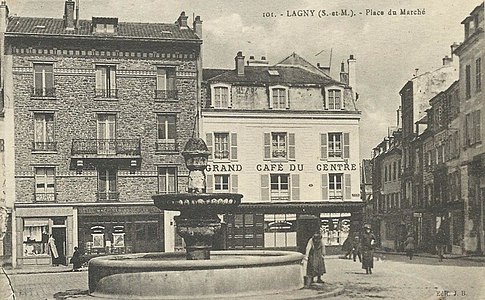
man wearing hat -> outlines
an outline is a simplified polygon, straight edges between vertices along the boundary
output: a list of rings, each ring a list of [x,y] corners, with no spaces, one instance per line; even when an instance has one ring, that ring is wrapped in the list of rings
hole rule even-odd
[[[369,224],[365,224],[364,227],[364,232],[362,236],[361,243],[361,248],[363,256],[362,259],[362,268],[366,270],[366,274],[372,274],[373,262],[373,255],[376,242],[376,240],[375,236],[372,232],[371,227]]]

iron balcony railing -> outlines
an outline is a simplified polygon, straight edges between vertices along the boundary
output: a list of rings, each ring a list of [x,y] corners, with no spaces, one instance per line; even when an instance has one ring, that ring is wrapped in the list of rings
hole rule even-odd
[[[72,143],[72,149],[71,151],[72,155],[110,155],[114,156],[118,155],[133,156],[137,156],[141,155],[141,143],[140,139],[75,139]]]
[[[110,191],[108,192],[97,192],[97,200],[100,201],[119,201],[119,192],[115,191]]]
[[[155,97],[156,99],[165,100],[177,100],[178,98],[178,91],[176,90],[155,90]]]
[[[159,152],[178,151],[177,142],[174,140],[160,140],[156,142],[156,151]]]
[[[56,193],[54,192],[52,193],[34,193],[34,201],[37,202],[56,202]]]
[[[96,89],[95,92],[95,97],[100,98],[117,98],[118,96],[118,90],[116,89]]]
[[[34,151],[57,151],[57,142],[33,142],[32,149]]]
[[[36,97],[55,97],[55,88],[51,87],[52,88],[35,88],[33,87],[31,91],[31,96]]]

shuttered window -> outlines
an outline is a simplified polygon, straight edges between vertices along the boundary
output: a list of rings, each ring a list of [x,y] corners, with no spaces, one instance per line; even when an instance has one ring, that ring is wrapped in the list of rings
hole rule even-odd
[[[206,142],[209,152],[210,152],[209,159],[220,160],[237,160],[238,155],[237,148],[237,133],[219,132],[212,133],[206,133]]]
[[[328,200],[329,198],[328,181],[328,174],[322,174],[321,177],[321,184],[322,196],[322,200]]]
[[[270,199],[270,195],[269,190],[270,188],[269,183],[270,183],[268,174],[262,174],[261,176],[260,174],[261,188],[261,200],[264,201],[269,201]]]
[[[116,82],[116,67],[113,65],[96,65],[96,97],[111,97],[113,98],[117,97]]]
[[[296,142],[294,133],[278,132],[273,132],[271,133],[264,133],[263,140],[263,156],[265,160],[272,160],[270,159],[279,160],[294,160],[296,157]]]
[[[321,160],[326,160],[328,157],[327,152],[328,150],[327,135],[326,133],[322,133],[321,135],[320,133],[321,149]]]

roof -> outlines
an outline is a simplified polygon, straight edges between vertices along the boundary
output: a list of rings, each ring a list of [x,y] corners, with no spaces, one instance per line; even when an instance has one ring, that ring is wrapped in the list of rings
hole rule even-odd
[[[140,39],[163,40],[200,40],[191,28],[181,28],[176,24],[152,23],[118,22],[117,31],[115,34],[92,34],[92,20],[79,20],[79,25],[77,29],[71,30],[64,30],[64,19],[31,17],[9,17],[9,21],[6,29],[7,35],[28,35],[74,36],[79,37],[100,38],[104,39],[109,38],[123,38]]]
[[[322,73],[323,74],[317,74],[299,66],[277,65],[273,66],[245,66],[244,75],[238,75],[236,70],[228,70],[206,80],[213,82],[241,83],[250,84],[308,84],[327,85],[331,84],[340,85],[345,85],[345,84],[332,79]],[[277,70],[279,75],[270,75],[269,70]]]
[[[369,159],[363,159],[362,164],[362,180],[364,184],[372,184],[372,161]]]
[[[207,81],[207,80],[219,75],[225,72],[230,71],[229,69],[203,69],[202,79],[203,81]]]

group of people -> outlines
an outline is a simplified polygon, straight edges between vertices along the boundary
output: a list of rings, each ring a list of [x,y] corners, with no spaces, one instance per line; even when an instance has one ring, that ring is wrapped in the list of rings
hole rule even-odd
[[[444,230],[440,227],[437,232],[435,238],[436,251],[440,262],[443,261],[445,249],[447,244],[447,240],[446,235]],[[413,259],[414,253],[416,247],[416,243],[412,233],[409,233],[404,243],[404,249],[406,253],[406,254],[409,258],[411,261]]]
[[[315,277],[317,278],[316,283],[323,283],[322,277],[326,270],[324,258],[326,254],[324,242],[320,231],[317,231],[309,240],[307,244],[304,259],[305,264],[306,262],[306,276],[308,279],[307,284],[312,283]],[[376,238],[371,229],[369,224],[364,225],[364,230],[361,237],[355,236],[349,245],[350,249],[346,255],[347,258],[352,252],[353,260],[356,261],[357,256],[362,264],[362,268],[366,270],[366,274],[372,274],[374,250],[376,243]]]

